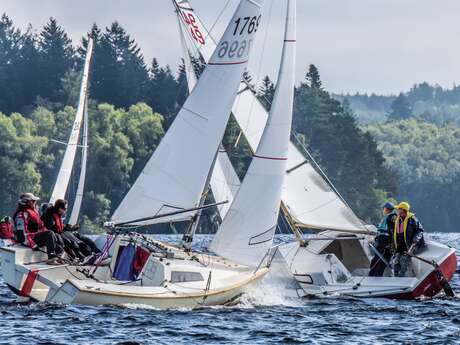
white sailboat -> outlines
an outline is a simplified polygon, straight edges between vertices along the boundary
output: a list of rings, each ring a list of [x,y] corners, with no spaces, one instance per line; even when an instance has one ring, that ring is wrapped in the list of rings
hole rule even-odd
[[[269,271],[267,266],[278,214],[291,123],[293,90],[293,71],[291,67],[295,48],[286,43],[283,52],[283,65],[279,78],[280,84],[271,115],[248,173],[212,245],[212,249],[220,256],[209,256],[144,238],[138,235],[118,236],[112,247],[112,254],[115,259],[123,247],[133,242],[150,253],[146,262],[135,281],[121,281],[110,274],[116,269],[117,260],[113,260],[110,268],[102,267],[91,273],[74,267],[60,267],[41,271],[35,279],[38,288],[30,290],[31,297],[41,300],[64,303],[105,304],[143,303],[161,308],[184,307],[226,303],[239,296],[246,287],[263,277]],[[201,196],[227,121],[236,91],[249,55],[248,49],[257,29],[257,22],[260,17],[262,1],[242,0],[217,49],[173,124],[134,185],[113,215],[112,221],[114,226],[150,224],[166,220],[184,219],[200,208]],[[286,27],[291,34],[294,27],[289,14]],[[255,203],[262,191],[267,194],[263,202]],[[28,265],[29,276],[37,266]],[[225,88],[220,88],[218,96],[215,92],[224,80]],[[205,166],[208,172],[202,167],[196,167],[197,161]],[[239,54],[235,42],[239,42],[241,49]],[[194,141],[185,141],[185,134]],[[249,18],[247,26],[243,22],[245,18]],[[209,104],[204,104],[203,99],[209,99]],[[273,186],[267,193],[266,186]],[[187,180],[178,180],[180,175]],[[162,188],[168,182],[168,189]],[[152,189],[152,184],[159,189]]]
[[[88,38],[87,51],[84,65],[77,109],[74,121],[64,155],[52,193],[50,203],[54,202],[57,199],[65,199],[75,160],[78,146],[82,148],[82,155],[78,186],[69,221],[69,224],[77,224],[82,202],[84,186],[86,174],[88,142],[88,115],[87,111],[89,74],[94,46],[92,38]],[[7,243],[8,244],[0,249],[2,258],[2,274],[7,285],[20,296],[28,297],[27,291],[21,291],[25,283],[24,276],[29,274],[30,270],[22,266],[24,263],[44,260],[43,255],[39,252],[35,252],[29,248],[19,244]],[[83,123],[82,144],[79,145],[80,128]],[[24,288],[28,289],[27,284]]]
[[[89,37],[88,42],[87,49],[79,97],[79,101],[76,114],[69,138],[64,155],[52,193],[49,203],[53,203],[58,199],[65,199],[66,194],[71,177],[73,167],[79,142],[80,132],[82,123],[85,122],[83,141],[82,173],[84,173],[86,169],[87,139],[87,128],[86,121],[84,122],[85,115],[87,111],[87,101],[88,87],[89,71],[92,57],[93,47],[93,39]],[[80,174],[79,188],[81,195],[83,188],[85,174]],[[81,202],[81,198],[79,198],[77,192],[76,207],[79,212]]]
[[[348,295],[363,297],[415,298],[422,295],[433,296],[441,290],[436,271],[433,265],[414,258],[410,277],[402,278],[389,277],[390,269],[385,272],[386,277],[366,277],[373,254],[368,245],[373,239],[374,230],[358,218],[314,161],[306,149],[303,155],[291,141],[289,149],[282,208],[287,219],[298,236],[299,241],[284,245],[279,248],[287,266],[301,286],[297,292],[299,296],[312,295],[322,297]],[[196,60],[209,61],[208,51],[214,40],[187,0],[172,0],[176,4],[183,43],[187,44],[184,50]],[[242,81],[232,111],[253,150],[258,145],[267,117],[267,112],[246,83]],[[237,182],[230,176],[235,176],[226,154],[221,152],[222,164],[216,164],[211,181],[213,195],[233,196],[239,188]],[[439,266],[446,278],[450,280],[456,268],[455,250],[434,241],[428,241],[428,245],[421,257]],[[308,228],[323,231],[309,241],[301,239],[296,228]],[[192,34],[192,30],[199,31],[206,41],[197,40]],[[188,17],[193,20],[181,20]],[[225,209],[220,212],[225,214]]]

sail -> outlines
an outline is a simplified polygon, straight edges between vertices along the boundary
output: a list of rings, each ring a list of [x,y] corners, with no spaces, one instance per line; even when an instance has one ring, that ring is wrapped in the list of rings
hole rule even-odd
[[[296,30],[295,26],[296,0],[288,0],[284,41],[281,62],[275,94],[268,120],[257,149],[243,181],[228,212],[216,234],[211,244],[211,249],[216,253],[226,258],[248,266],[258,266],[272,245],[272,241],[276,230],[280,205],[283,182],[285,175],[292,116],[295,75],[295,50]]]
[[[290,141],[287,165],[287,174],[282,199],[293,220],[298,226],[322,229],[328,229],[360,232],[367,231],[362,222],[333,189],[329,187],[330,185],[325,179],[304,156],[294,144]],[[242,131],[254,151],[258,147],[268,116],[266,110],[245,82],[241,82],[232,110],[235,117]],[[202,54],[203,59],[207,62],[206,55]],[[194,13],[195,18],[199,21],[198,15]]]
[[[209,61],[214,52],[216,45],[210,34],[200,19],[196,15],[189,1],[187,0],[172,0],[177,12],[179,19],[183,26],[185,32],[192,42],[200,54],[204,57],[206,61]]]
[[[210,181],[210,186],[215,200],[219,202],[227,200],[229,202],[218,207],[221,218],[225,216],[233,200],[240,185],[240,181],[225,150],[221,147],[217,155]],[[186,31],[180,19],[178,17],[179,30],[184,57],[184,63],[189,93],[192,91],[197,81],[197,77],[194,70],[191,60],[191,55],[198,60],[199,56],[195,51],[191,51],[188,44],[186,43],[188,38],[186,35]]]
[[[261,14],[261,5],[264,0],[242,0],[237,8],[216,49],[197,83],[169,129],[130,190],[112,216],[112,222],[116,223],[132,221],[137,219],[159,215],[174,211],[196,207],[199,203],[212,164],[224,132],[239,83],[248,61],[252,42],[257,31],[257,25],[244,26],[244,17],[256,23]],[[150,221],[132,222],[133,226],[189,219],[193,213],[183,213],[175,216],[158,218]]]
[[[88,40],[87,53],[84,66],[82,81],[80,90],[79,101],[76,114],[69,139],[67,145],[56,182],[53,189],[50,200],[50,203],[54,203],[56,199],[64,199],[70,180],[76,154],[82,121],[83,120],[84,106],[87,94],[89,71],[93,48],[93,42],[91,38]]]
[[[69,220],[68,224],[74,225],[78,223],[78,220],[82,203],[83,197],[86,174],[87,161],[88,143],[88,101],[86,98],[84,109],[83,127],[82,144],[82,153],[81,166],[79,178],[75,199],[73,205],[71,214]]]

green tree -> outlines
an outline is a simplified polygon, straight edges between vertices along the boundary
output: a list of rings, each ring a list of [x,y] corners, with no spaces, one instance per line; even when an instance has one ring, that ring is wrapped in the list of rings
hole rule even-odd
[[[259,99],[267,110],[270,110],[271,105],[275,92],[276,88],[274,84],[267,75],[266,75],[262,81],[262,85],[259,90],[258,95]]]
[[[3,186],[0,192],[0,210],[4,213],[11,213],[14,209],[17,203],[18,195],[22,192],[33,192],[39,194],[41,178],[38,167],[38,163],[44,159],[43,154],[43,150],[47,144],[47,139],[36,135],[36,128],[34,124],[31,120],[26,119],[21,115],[15,112],[8,117],[0,113],[0,163],[2,167],[2,172],[0,175],[0,182]]]
[[[61,86],[61,81],[65,74],[74,66],[74,51],[70,39],[63,29],[58,25],[56,19],[50,18],[48,22],[41,31],[39,39],[39,68],[40,88],[39,93],[43,98],[47,98],[54,102],[62,101],[58,91]]]
[[[452,124],[441,127],[414,119],[391,122],[385,124],[368,126],[367,130],[377,141],[386,158],[386,165],[398,173],[398,192],[396,196],[398,200],[406,200],[411,204],[413,209],[421,219],[428,230],[435,231],[457,231],[457,225],[460,220],[460,216],[457,211],[459,206],[458,195],[458,183],[460,175],[460,128]]]
[[[319,71],[315,65],[311,64],[310,63],[309,69],[305,77],[306,80],[309,85],[312,89],[321,89],[322,87],[322,83],[320,77]]]
[[[412,115],[412,110],[406,96],[402,93],[400,93],[396,99],[395,99],[391,105],[391,110],[389,114],[388,113],[388,118],[391,120],[407,119],[411,117]]]
[[[102,102],[107,102],[118,107],[127,107],[145,99],[145,94],[149,79],[148,74],[140,48],[137,44],[118,23],[114,22],[110,27],[107,27],[103,35],[97,39],[96,44],[94,64],[92,80],[92,97]],[[93,27],[92,33],[98,32],[97,28]]]

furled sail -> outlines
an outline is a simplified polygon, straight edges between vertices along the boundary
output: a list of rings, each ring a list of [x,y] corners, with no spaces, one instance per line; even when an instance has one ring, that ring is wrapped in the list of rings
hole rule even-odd
[[[78,220],[82,203],[83,197],[86,174],[87,161],[88,143],[88,99],[85,100],[83,123],[82,148],[81,166],[79,178],[75,199],[73,205],[71,214],[69,220],[68,224],[74,225],[78,223]]]
[[[224,132],[239,83],[248,61],[252,42],[257,31],[257,24],[260,17],[262,0],[242,0],[237,8],[216,49],[197,83],[169,129],[136,181],[112,216],[112,222],[116,223],[132,221],[138,219],[196,207],[199,203],[212,164]],[[183,213],[176,216],[158,218],[150,221],[132,222],[133,226],[189,219],[192,213]],[[244,25],[246,17],[255,25]]]
[[[54,188],[51,196],[50,203],[54,203],[55,199],[64,199],[65,197],[71,176],[72,170],[74,164],[83,117],[88,86],[89,71],[93,48],[93,43],[92,39],[88,39],[87,53],[85,61],[79,99],[76,115],[68,142]]]
[[[293,221],[299,226],[320,229],[329,229],[360,232],[367,231],[362,222],[332,188],[322,175],[316,170],[311,162],[297,148],[294,144],[290,141],[287,165],[287,174],[283,191],[282,199]],[[241,128],[253,151],[258,145],[267,120],[268,115],[266,110],[245,82],[240,82],[238,93],[232,108],[232,112]],[[199,49],[203,59],[207,62],[206,50]],[[194,16],[201,26],[202,24],[198,16],[194,11]],[[181,1],[191,8],[187,0]],[[212,40],[209,40],[208,45],[212,45]]]
[[[285,175],[292,116],[295,75],[295,52],[296,30],[295,26],[296,0],[288,0],[284,40],[281,63],[274,99],[267,123],[250,166],[230,208],[215,236],[210,247],[214,252],[226,258],[248,266],[258,266],[271,246],[276,229],[280,205],[283,182]]]

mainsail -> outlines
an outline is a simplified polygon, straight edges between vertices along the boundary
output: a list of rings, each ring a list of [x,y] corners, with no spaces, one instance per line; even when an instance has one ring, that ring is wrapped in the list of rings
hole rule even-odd
[[[354,213],[318,171],[314,167],[313,162],[305,157],[294,144],[290,141],[285,184],[283,191],[282,200],[290,214],[289,215],[297,226],[321,229],[329,229],[360,232],[367,231],[362,222]],[[257,148],[263,132],[268,116],[267,111],[244,81],[240,84],[237,96],[231,110],[253,150]],[[207,55],[208,49],[203,49],[200,45],[196,46],[204,61],[208,61],[210,55]],[[203,32],[207,32],[202,23],[195,12],[193,12],[196,23]],[[180,1],[183,6],[191,7],[187,0]],[[206,41],[208,47],[214,42],[210,39]],[[211,187],[213,188],[214,175],[211,179]],[[191,46],[188,51],[193,52]]]
[[[223,218],[226,214],[240,185],[240,181],[225,150],[221,147],[217,154],[210,180],[210,185],[214,198],[218,201],[229,201],[218,207],[220,215]],[[192,45],[185,43],[193,38],[178,15],[179,30],[184,57],[184,64],[187,78],[187,82],[189,93],[191,93],[197,81],[197,77],[195,71],[191,58],[192,57],[197,61],[200,59],[199,50],[191,51],[189,49]],[[210,45],[205,43],[211,38],[206,36],[200,45],[204,48]],[[193,15],[193,11],[188,4],[186,13]],[[198,30],[204,30],[200,21],[197,19]],[[176,11],[180,11],[179,5],[176,5]],[[187,15],[183,12],[182,16]]]
[[[212,164],[224,132],[238,87],[249,58],[251,45],[255,36],[260,17],[262,0],[242,0],[232,18],[203,73],[171,126],[134,184],[112,216],[112,222],[119,223],[167,213],[182,209],[189,209],[198,206]],[[189,212],[174,216],[158,218],[150,221],[132,222],[133,226],[189,219],[193,214]],[[246,17],[253,24],[244,26]]]
[[[69,184],[77,150],[80,131],[85,109],[85,105],[88,87],[88,83],[89,71],[93,48],[93,42],[91,38],[88,41],[87,52],[84,67],[78,105],[76,115],[68,142],[54,188],[51,195],[50,203],[54,203],[55,199],[64,199]]]
[[[288,0],[284,40],[281,62],[274,99],[267,123],[250,166],[230,208],[215,236],[210,247],[214,252],[226,258],[248,266],[258,266],[270,248],[276,228],[280,206],[282,188],[285,175],[292,116],[295,75],[295,54],[296,30],[295,26],[296,6],[296,0]]]

